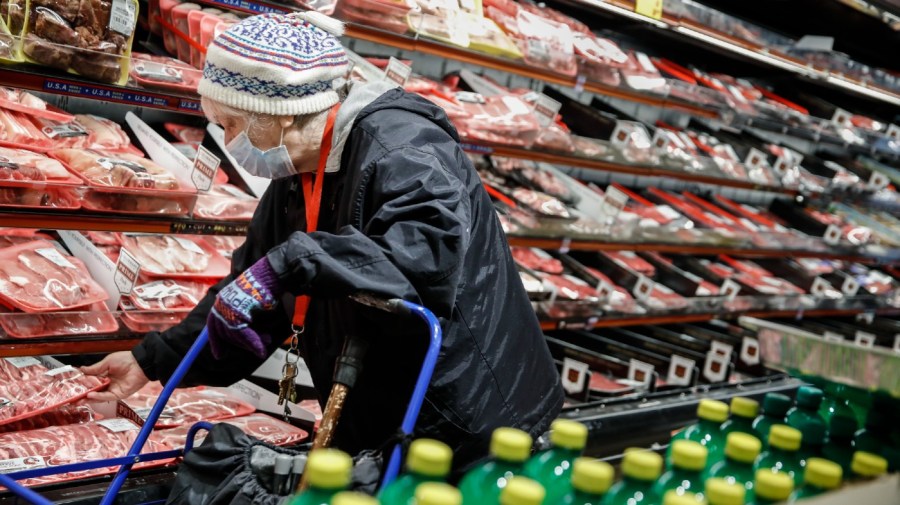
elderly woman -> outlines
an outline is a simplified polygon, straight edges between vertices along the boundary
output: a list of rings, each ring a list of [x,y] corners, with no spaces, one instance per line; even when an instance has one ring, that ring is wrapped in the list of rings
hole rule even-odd
[[[228,153],[249,172],[272,180],[252,220],[245,244],[232,255],[232,274],[210,290],[183,323],[166,332],[149,334],[132,351],[111,354],[84,372],[111,378],[109,390],[92,395],[97,399],[125,398],[151,380],[167,380],[204,325],[208,325],[211,345],[193,366],[186,384],[228,385],[247,376],[300,326],[299,347],[323,404],[331,388],[334,366],[347,334],[363,337],[369,344],[360,377],[347,399],[334,443],[350,453],[381,446],[399,427],[426,345],[422,329],[349,301],[347,295],[360,290],[412,301],[430,308],[441,320],[445,339],[414,435],[441,439],[454,448],[457,471],[484,455],[493,428],[512,425],[536,435],[546,430],[563,404],[559,378],[520,280],[492,205],[442,108],[384,82],[363,83],[343,80],[350,68],[339,39],[341,23],[317,13],[251,16],[216,38],[210,46],[199,91],[208,120],[224,127]]]

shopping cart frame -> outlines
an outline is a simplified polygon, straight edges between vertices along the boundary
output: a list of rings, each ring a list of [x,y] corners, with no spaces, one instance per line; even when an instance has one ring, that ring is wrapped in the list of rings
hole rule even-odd
[[[127,454],[119,457],[25,470],[0,475],[0,484],[19,497],[34,505],[52,505],[52,502],[35,491],[18,483],[18,480],[114,466],[120,467],[99,504],[106,505],[112,504],[134,465],[138,463],[181,457],[192,449],[194,437],[200,429],[209,430],[213,425],[208,422],[197,422],[190,428],[184,449],[141,454],[142,449],[173,392],[208,342],[208,330],[204,328],[177,367],[158,397]],[[425,307],[400,299],[385,299],[367,294],[359,294],[350,297],[360,303],[402,316],[415,315],[428,325],[429,344],[408,406],[402,421],[401,430],[404,435],[412,434],[439,355],[442,339],[442,330],[438,318]],[[384,471],[381,486],[385,486],[395,479],[399,471],[402,456],[399,442],[393,449]]]

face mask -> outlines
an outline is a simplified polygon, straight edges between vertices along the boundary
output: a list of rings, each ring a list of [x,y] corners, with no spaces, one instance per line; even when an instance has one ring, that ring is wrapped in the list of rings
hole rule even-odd
[[[246,132],[242,132],[226,145],[226,149],[239,165],[252,175],[269,179],[278,179],[287,177],[297,174],[287,149],[283,142],[283,129],[282,131],[282,142],[280,146],[263,151],[252,144]]]

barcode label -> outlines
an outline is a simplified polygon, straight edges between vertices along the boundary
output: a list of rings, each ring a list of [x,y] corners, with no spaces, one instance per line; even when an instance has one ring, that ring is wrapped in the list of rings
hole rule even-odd
[[[134,29],[136,18],[136,7],[133,0],[113,0],[110,13],[109,28],[112,31],[118,32],[126,37],[130,37]]]

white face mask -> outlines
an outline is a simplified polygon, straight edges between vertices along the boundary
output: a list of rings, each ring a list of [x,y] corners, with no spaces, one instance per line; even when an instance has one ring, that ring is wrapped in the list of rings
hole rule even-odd
[[[297,173],[287,149],[283,142],[283,129],[282,132],[282,142],[280,146],[263,151],[252,144],[246,132],[242,132],[227,144],[226,149],[240,166],[253,175],[273,180],[292,176]]]

